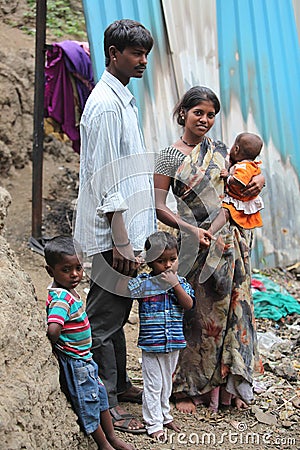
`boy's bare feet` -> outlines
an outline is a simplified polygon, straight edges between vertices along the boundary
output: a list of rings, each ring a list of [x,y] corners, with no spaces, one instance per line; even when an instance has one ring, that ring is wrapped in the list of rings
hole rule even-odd
[[[113,448],[107,440],[106,443],[105,441],[102,445],[98,445],[98,450],[114,450],[114,446]]]
[[[159,430],[155,432],[148,435],[152,438],[152,439],[161,443],[165,443],[167,440],[167,438],[165,432],[163,430]]]
[[[100,429],[101,427],[105,436],[106,440],[102,446],[96,441],[98,444],[98,448],[102,450],[109,450],[113,449],[118,450],[137,450],[130,444],[128,444],[118,437],[116,436],[112,422],[112,419],[109,410],[105,410],[100,413],[100,418],[102,426],[103,427],[99,426]],[[109,445],[107,447],[106,443]]]
[[[136,448],[130,444],[127,443],[122,440],[115,435],[111,440],[110,438],[110,443],[115,450],[136,450]]]
[[[175,421],[172,421],[164,425],[167,428],[176,432],[180,432],[181,431],[181,427],[178,425],[177,425]]]

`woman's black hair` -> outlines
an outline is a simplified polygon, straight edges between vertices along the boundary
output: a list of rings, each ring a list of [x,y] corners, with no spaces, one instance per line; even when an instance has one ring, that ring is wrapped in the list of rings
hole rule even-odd
[[[218,98],[214,92],[210,88],[203,86],[194,86],[187,91],[175,106],[173,114],[173,118],[176,118],[178,124],[182,126],[186,125],[185,124],[185,120],[182,116],[182,112],[185,115],[189,110],[204,101],[210,101],[213,103],[216,115],[220,110],[220,103]]]
[[[53,238],[46,242],[44,250],[44,253],[46,264],[50,266],[50,267],[54,267],[57,263],[61,261],[64,255],[70,255],[68,256],[78,255],[82,255],[81,249],[78,243],[74,240],[72,236],[65,235],[61,235]]]
[[[149,52],[152,48],[153,44],[153,38],[149,30],[148,30],[140,23],[136,21],[129,19],[122,19],[114,22],[108,26],[104,33],[104,44],[105,64],[107,68],[110,62],[109,48],[113,45],[122,53],[126,47],[136,47],[134,46],[142,47]]]

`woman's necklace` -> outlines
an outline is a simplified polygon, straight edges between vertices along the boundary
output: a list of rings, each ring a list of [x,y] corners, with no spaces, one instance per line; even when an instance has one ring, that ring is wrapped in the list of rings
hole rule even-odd
[[[198,145],[198,143],[196,144],[190,144],[185,141],[181,135],[180,138],[180,139],[186,146],[191,147],[196,147],[194,146]]]

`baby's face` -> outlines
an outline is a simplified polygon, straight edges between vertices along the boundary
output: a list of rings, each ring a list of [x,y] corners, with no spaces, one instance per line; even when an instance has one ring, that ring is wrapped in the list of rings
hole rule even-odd
[[[237,162],[237,158],[238,148],[239,148],[236,142],[237,141],[235,141],[231,148],[229,153],[230,161],[231,164],[235,164]]]

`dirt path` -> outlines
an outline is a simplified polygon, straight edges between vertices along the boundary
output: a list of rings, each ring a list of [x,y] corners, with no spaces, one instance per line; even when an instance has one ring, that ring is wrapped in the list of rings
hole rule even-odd
[[[266,388],[257,398],[256,405],[262,415],[257,415],[254,409],[240,411],[230,408],[215,415],[209,413],[207,409],[201,406],[197,407],[197,414],[193,416],[186,416],[174,410],[175,419],[182,425],[182,434],[176,435],[169,434],[168,443],[163,445],[154,443],[144,436],[127,436],[127,440],[132,440],[138,449],[190,449],[241,449],[246,446],[247,450],[268,449],[295,449],[300,448],[300,437],[298,424],[299,418],[299,409],[293,405],[291,398],[297,399],[299,394],[299,380],[292,382],[285,378],[271,372],[270,368],[258,381],[265,384]],[[29,274],[33,281],[41,309],[43,310],[47,286],[50,280],[45,270],[43,257],[28,248],[28,240],[31,235],[31,166],[27,165],[24,169],[15,171],[11,177],[4,180],[3,184],[9,191],[12,197],[12,204],[9,210],[6,237],[25,271]],[[50,208],[55,208],[54,198],[69,195],[63,183],[54,183],[57,178],[68,171],[78,171],[78,159],[74,156],[69,163],[64,156],[63,160],[46,153],[44,160],[44,190],[43,194],[45,215]],[[128,367],[130,376],[137,385],[141,385],[142,381],[140,361],[141,354],[136,345],[138,327],[137,316],[137,309],[135,305],[126,328],[128,347]],[[258,328],[264,331],[272,329],[275,333],[286,331],[276,329],[276,324],[263,320],[258,322]],[[127,405],[128,409],[141,417],[141,407],[137,405]],[[81,295],[86,295],[84,289],[89,287],[86,279],[81,285]],[[291,279],[290,286],[297,291],[299,283]],[[286,356],[293,361],[293,354]],[[55,194],[55,185],[58,189]]]

